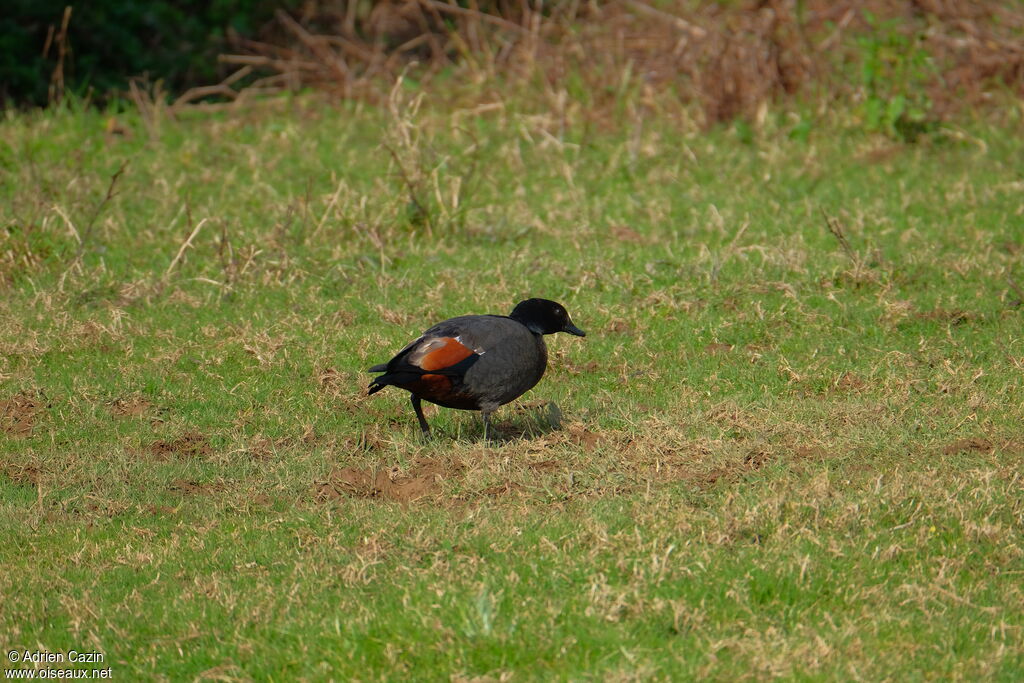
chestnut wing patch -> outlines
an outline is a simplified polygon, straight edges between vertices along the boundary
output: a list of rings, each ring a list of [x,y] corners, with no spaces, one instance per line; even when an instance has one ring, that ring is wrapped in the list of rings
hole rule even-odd
[[[443,370],[454,366],[472,356],[477,355],[475,351],[462,344],[457,337],[438,337],[426,340],[409,354],[407,362],[424,370],[429,371]]]
[[[446,405],[454,405],[453,401],[474,401],[464,395],[463,379],[467,370],[480,358],[484,351],[471,348],[462,343],[459,335],[420,338],[406,347],[383,368],[376,366],[374,371],[384,370],[385,374],[378,377],[370,384],[368,394],[373,394],[388,385],[394,385],[403,388],[424,399]]]

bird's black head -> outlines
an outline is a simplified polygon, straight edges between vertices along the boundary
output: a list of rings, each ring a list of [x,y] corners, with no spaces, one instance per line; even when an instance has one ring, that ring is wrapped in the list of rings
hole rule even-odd
[[[582,337],[586,336],[584,332],[573,324],[565,308],[557,302],[538,298],[533,298],[519,302],[514,309],[509,317],[521,323],[537,334],[551,334],[559,332],[564,332]]]

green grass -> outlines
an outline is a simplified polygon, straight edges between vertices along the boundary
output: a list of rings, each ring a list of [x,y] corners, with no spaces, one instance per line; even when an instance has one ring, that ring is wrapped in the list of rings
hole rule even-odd
[[[598,126],[507,103],[477,116],[452,104],[326,107],[313,98],[297,98],[229,114],[185,113],[176,120],[72,111],[7,115],[0,127],[0,521],[0,646],[6,649],[98,650],[121,679],[678,679],[1020,679],[1024,673],[1023,340],[1020,124],[964,123],[905,147],[862,132],[839,114],[792,140],[790,119],[772,116],[752,137],[727,128],[703,134],[665,116]],[[494,416],[504,439],[488,446],[475,414],[443,410],[428,414],[438,438],[423,444],[405,395],[395,389],[365,398],[366,372],[434,321],[469,312],[505,312],[528,295],[562,300],[588,337],[549,337],[550,371],[530,395]],[[563,424],[548,424],[547,401],[560,406]],[[127,161],[108,201],[109,178]]]

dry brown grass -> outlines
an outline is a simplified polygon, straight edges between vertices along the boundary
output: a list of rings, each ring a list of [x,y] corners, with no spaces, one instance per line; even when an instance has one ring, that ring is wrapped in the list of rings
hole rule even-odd
[[[256,94],[311,87],[348,98],[385,102],[391,85],[410,69],[417,79],[427,81],[457,69],[444,86],[484,104],[499,100],[504,88],[517,83],[542,93],[553,112],[561,111],[579,96],[598,122],[605,118],[628,91],[628,107],[658,109],[679,104],[698,107],[705,126],[739,117],[758,119],[769,102],[793,96],[816,99],[825,108],[836,99],[864,97],[856,74],[863,57],[857,37],[884,42],[890,33],[909,40],[902,48],[885,47],[880,59],[897,72],[911,50],[924,49],[933,65],[909,75],[927,91],[932,117],[939,119],[991,100],[998,91],[1024,94],[1024,52],[1020,39],[1024,25],[1024,7],[991,0],[970,3],[947,0],[846,0],[841,2],[769,0],[735,3],[715,3],[686,0],[655,4],[633,0],[587,3],[471,2],[468,8],[439,0],[391,0],[371,3],[307,1],[294,15],[279,11],[275,21],[254,38],[232,36],[233,53],[221,56],[223,63],[237,68],[222,83],[185,92],[176,102],[178,106],[212,97],[244,101]],[[895,93],[907,87],[907,73],[884,73]]]

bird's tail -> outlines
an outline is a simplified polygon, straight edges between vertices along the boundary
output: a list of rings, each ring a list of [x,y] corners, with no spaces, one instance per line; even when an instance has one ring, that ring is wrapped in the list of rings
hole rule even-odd
[[[372,395],[387,386],[388,382],[382,382],[385,376],[381,376],[374,379],[374,381],[369,384],[367,395]],[[386,372],[387,366],[386,364],[377,364],[368,369],[369,372]]]
[[[377,377],[369,384],[367,395],[371,395],[379,391],[390,384],[404,388],[411,383],[419,381],[428,372],[418,368],[401,369],[394,369],[391,371],[386,371],[386,365],[374,366],[373,371],[386,373]],[[434,374],[442,373],[445,371],[435,371]]]

